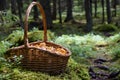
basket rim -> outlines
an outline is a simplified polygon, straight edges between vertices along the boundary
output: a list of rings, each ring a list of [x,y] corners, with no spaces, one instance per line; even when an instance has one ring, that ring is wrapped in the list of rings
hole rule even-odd
[[[64,55],[56,53],[53,53],[49,51],[45,50],[32,46],[25,47],[25,45],[24,44],[20,46],[15,47],[8,50],[8,52],[13,50],[22,49],[37,49],[45,52],[46,55],[47,53],[52,55],[64,57],[67,57],[71,55],[71,51],[68,49],[60,45],[56,44],[52,42],[48,42],[48,40],[47,42],[41,41],[35,41],[37,42],[33,42],[29,43],[29,45],[37,43],[42,43],[43,42],[47,44],[48,43],[48,44],[52,44],[62,48],[68,52]]]

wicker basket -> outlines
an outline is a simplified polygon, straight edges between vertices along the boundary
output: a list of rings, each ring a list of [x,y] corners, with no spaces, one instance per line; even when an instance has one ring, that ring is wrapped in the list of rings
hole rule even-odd
[[[38,2],[32,2],[29,6],[26,13],[25,20],[24,36],[24,45],[12,48],[9,50],[7,51],[9,52],[11,56],[17,55],[18,56],[22,55],[23,57],[21,61],[21,66],[26,69],[34,71],[46,72],[52,74],[59,74],[63,72],[64,72],[65,69],[69,58],[71,54],[71,52],[67,49],[61,46],[51,42],[47,42],[47,31],[46,20],[43,8],[42,7]],[[28,34],[27,36],[28,28],[28,17],[31,10],[34,5],[38,5],[37,6],[39,9],[41,13],[41,15],[43,19],[44,35],[44,41],[35,42],[29,43],[28,40]],[[39,43],[44,43],[48,46],[51,46],[55,48],[61,48],[65,50],[66,52],[66,54],[64,55],[53,52],[48,51],[43,49],[38,48],[34,46],[29,46],[32,45],[41,44]]]

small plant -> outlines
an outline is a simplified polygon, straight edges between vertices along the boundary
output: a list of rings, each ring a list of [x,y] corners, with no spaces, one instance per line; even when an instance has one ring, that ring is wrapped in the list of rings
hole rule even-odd
[[[17,46],[19,44],[23,43],[23,33],[24,35],[23,30],[15,30],[17,31],[13,31],[5,40],[12,44]]]
[[[108,43],[110,44],[113,43],[111,44],[119,43],[120,41],[120,33],[119,33],[117,34],[116,34],[108,38],[107,39]]]
[[[97,26],[96,25],[95,30],[99,31],[108,32],[114,31],[118,31],[118,30],[117,26],[116,26],[112,24],[102,24]]]
[[[120,57],[120,45],[118,44],[116,45],[114,46],[116,47],[112,47],[111,52],[114,60],[118,60]]]
[[[0,57],[0,80],[11,80],[9,78],[11,74],[11,65],[5,58],[1,57]]]
[[[94,53],[98,53],[94,50],[95,45],[100,45],[107,44],[107,43],[104,38],[98,35],[90,34],[82,36],[72,35],[63,35],[57,38],[56,38],[55,42],[58,44],[60,44],[70,49],[74,56],[85,57],[87,58],[92,56],[96,54]]]
[[[5,14],[1,15],[0,15],[2,22],[2,24],[0,24],[1,27],[11,27],[14,23],[18,21],[19,19],[17,16],[12,14],[10,10],[2,12]]]
[[[4,56],[4,54],[9,48],[12,44],[6,41],[1,41],[0,44],[0,56]]]
[[[19,56],[14,55],[12,58],[13,60],[11,61],[9,60],[9,62],[11,62],[12,66],[17,67],[21,64],[20,60],[24,57],[21,55]],[[14,60],[14,61],[13,61]]]

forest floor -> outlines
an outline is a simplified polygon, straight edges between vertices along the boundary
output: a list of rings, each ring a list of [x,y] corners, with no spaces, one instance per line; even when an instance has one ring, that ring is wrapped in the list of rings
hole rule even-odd
[[[118,59],[120,54],[120,50],[116,50],[120,48],[119,47],[120,37],[118,36],[115,42],[113,42],[114,44],[99,43],[99,44],[92,46],[91,45],[94,44],[94,39],[93,41],[91,40],[90,42],[89,38],[93,36],[96,38],[100,37],[99,36],[103,38],[108,38],[115,35],[115,34],[119,34],[119,33],[113,25],[112,24],[112,28],[110,28],[110,33],[109,31],[105,32],[104,33],[104,28],[100,30],[103,30],[103,32],[101,31],[95,31],[96,29],[89,33],[85,33],[84,30],[85,24],[83,23],[77,23],[73,24],[69,23],[63,23],[62,25],[60,24],[54,24],[53,28],[50,31],[55,34],[55,39],[52,40],[57,42],[57,37],[58,38],[60,37],[64,39],[64,40],[60,41],[61,45],[66,39],[69,42],[69,40],[73,42],[73,43],[65,44],[65,45],[69,45],[70,44],[71,47],[70,48],[71,52],[73,50],[71,58],[72,57],[77,63],[83,65],[81,64],[87,65],[89,75],[92,77],[89,77],[93,80],[117,80],[120,75],[120,70],[119,63],[120,60]],[[14,26],[11,28],[4,29],[0,29],[0,39],[1,41],[7,38],[12,31],[19,30],[21,30],[21,28],[15,27]],[[81,43],[81,39],[85,38],[85,41],[83,41],[83,44],[78,44],[74,44],[74,39],[76,38],[77,41],[77,38],[75,37],[78,37],[78,39]],[[87,59],[86,56],[83,60],[83,57],[79,56],[76,56],[76,53],[80,53],[80,49],[81,51],[85,52],[85,57],[87,53]],[[115,54],[115,58],[110,54],[108,53],[112,53],[109,51],[112,51],[113,53],[117,53],[118,51],[118,54]],[[56,80],[62,80],[60,76],[56,78],[54,79]],[[80,45],[86,48],[82,50],[81,46],[79,50],[79,48],[78,46],[79,46]],[[65,80],[67,80],[70,78],[66,78],[64,75]],[[79,80],[80,77],[76,78],[75,76],[76,80]],[[95,55],[91,55],[91,53],[95,53]],[[87,42],[89,43],[85,43],[85,45],[84,46],[84,42]],[[104,27],[107,25],[101,25]],[[18,78],[20,75],[17,74]],[[95,35],[90,35],[90,34],[94,34]],[[64,38],[64,34],[66,37]],[[73,72],[73,74],[71,73],[73,76],[74,74]],[[90,45],[90,48],[88,47]],[[112,48],[115,47],[115,49]],[[93,50],[89,50],[89,49],[91,49]],[[78,49],[77,50],[77,46],[78,48]],[[73,80],[75,79],[70,79]],[[88,80],[90,79],[85,79]],[[100,40],[102,40],[101,38]],[[58,41],[59,43],[59,39]],[[113,51],[117,51],[115,52]],[[88,55],[88,51],[89,53]],[[112,30],[114,31],[111,31]],[[87,48],[86,46],[87,45]]]
[[[95,47],[97,50],[97,55],[94,55],[94,57],[91,57],[87,59],[90,64],[89,67],[89,75],[90,75],[92,80],[117,80],[117,78],[116,77],[120,75],[120,68],[116,67],[118,65],[119,67],[119,60],[116,59],[116,61],[113,57],[113,55],[109,54],[109,52],[110,54],[109,49],[111,49],[115,46],[117,46],[117,45],[111,46],[110,48],[109,44],[106,44],[102,43],[104,44],[99,44],[96,46]],[[75,35],[79,35],[81,36],[89,34],[85,32],[84,31],[85,24],[83,23],[72,23],[72,26],[69,22],[68,24],[65,24],[61,25],[57,24],[54,26],[52,31],[56,34],[58,35],[56,36],[60,36],[64,34],[65,35],[71,35],[69,34]],[[119,34],[119,32],[120,28],[118,31],[114,30],[115,29],[114,27],[116,26],[110,25],[107,26],[112,28],[110,30],[110,32],[108,28],[108,32],[106,28],[104,32],[104,28],[108,25],[104,25],[103,23],[102,27],[100,24],[100,26],[96,25],[98,26],[94,26],[94,29],[91,33],[102,36],[103,37],[107,38],[111,36],[114,36],[115,34]],[[119,45],[120,44],[119,41],[120,39],[118,39],[117,44]],[[95,29],[97,27],[98,27],[100,28]],[[99,29],[101,29],[100,32]],[[118,54],[120,54],[119,51]],[[101,26],[101,28],[100,27]]]

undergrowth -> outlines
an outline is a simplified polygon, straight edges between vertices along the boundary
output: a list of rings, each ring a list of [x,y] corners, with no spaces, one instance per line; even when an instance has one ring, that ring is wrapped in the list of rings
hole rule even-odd
[[[4,53],[9,49],[12,44],[6,41],[0,41],[0,56],[4,56]]]
[[[11,47],[20,45],[22,43],[23,45],[23,31],[18,30],[16,31],[15,31],[11,34],[3,41],[0,42],[0,65],[0,79],[3,80],[90,80],[90,77],[88,71],[88,67],[90,64],[89,58],[92,58],[98,56],[104,52],[104,53],[109,55],[113,55],[113,59],[117,59],[117,62],[115,63],[116,64],[111,66],[116,67],[120,66],[118,65],[120,56],[119,43],[120,38],[119,34],[116,34],[110,37],[103,37],[99,35],[92,34],[88,34],[83,36],[73,35],[64,35],[57,37],[50,31],[48,31],[48,40],[51,41],[56,42],[54,43],[59,44],[69,49],[72,53],[71,58],[70,58],[66,69],[65,72],[59,75],[55,76],[51,76],[45,73],[35,72],[24,70],[17,65],[13,65],[13,62],[12,64],[8,61],[2,57],[7,50]],[[37,41],[38,39],[41,40],[43,39],[43,31],[40,31],[36,29],[34,29],[28,33],[29,41]],[[102,48],[104,48],[104,51],[102,51]],[[120,68],[116,68],[118,69]]]
[[[0,19],[1,23],[0,24],[0,28],[3,28],[4,30],[4,26],[7,30],[7,28],[13,26],[16,22],[20,21],[19,20],[18,16],[17,16],[13,14],[12,14],[10,10],[6,11],[3,11],[1,15],[0,13]]]
[[[11,43],[15,46],[21,45],[24,44],[24,40],[23,42],[24,37],[24,33],[23,32],[25,31],[21,30],[15,30],[17,31],[13,31],[5,40],[9,42],[10,43]],[[29,42],[37,41],[40,40],[38,41],[43,41],[44,34],[43,30],[39,30],[35,28],[29,32],[28,33],[28,38]],[[52,40],[54,37],[54,33],[52,33],[52,32],[48,30],[47,33],[47,35],[48,41]]]
[[[112,24],[102,24],[95,26],[95,30],[98,31],[109,32],[113,32],[111,31],[115,32],[113,31],[118,31],[118,27]]]
[[[98,45],[102,45],[107,44],[107,43],[104,38],[98,35],[90,34],[82,36],[74,35],[63,35],[57,38],[55,41],[57,44],[60,44],[68,48],[72,51],[73,55],[81,57],[86,57],[87,58],[92,56],[93,58],[93,55],[97,54],[96,49],[95,51],[95,46]]]

